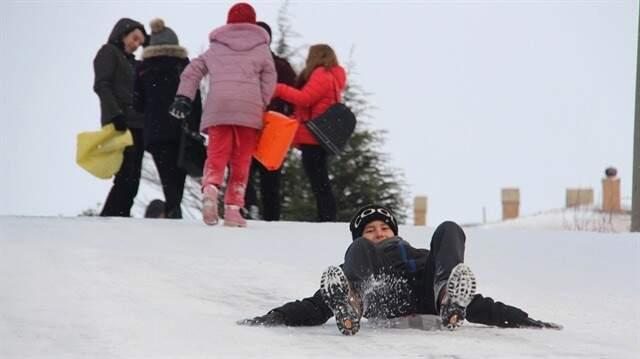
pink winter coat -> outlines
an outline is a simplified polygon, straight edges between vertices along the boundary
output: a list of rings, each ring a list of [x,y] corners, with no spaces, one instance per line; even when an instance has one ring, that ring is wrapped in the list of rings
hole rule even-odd
[[[263,125],[263,112],[270,101],[275,88],[277,76],[272,55],[268,46],[269,36],[267,32],[257,25],[245,23],[223,25],[210,33],[210,48],[204,53],[190,63],[181,74],[177,95],[184,95],[193,100],[203,77],[209,74],[209,90],[204,106],[200,129],[204,130],[209,127],[219,125],[237,125],[260,129]]]

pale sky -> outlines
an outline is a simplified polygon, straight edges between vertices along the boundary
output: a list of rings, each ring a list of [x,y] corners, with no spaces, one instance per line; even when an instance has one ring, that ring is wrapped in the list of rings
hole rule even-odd
[[[566,187],[593,187],[599,202],[604,167],[617,166],[622,182],[622,197],[630,204],[632,173],[633,126],[639,2],[631,0],[589,1],[292,1],[289,7],[292,24],[301,37],[293,45],[329,43],[345,64],[354,45],[358,75],[353,79],[374,95],[368,99],[377,107],[370,122],[372,128],[388,130],[384,151],[389,154],[389,166],[403,170],[412,195],[429,196],[429,225],[448,219],[465,223],[481,221],[483,205],[489,221],[500,218],[500,188],[520,187],[522,215],[564,206]],[[0,145],[0,214],[73,216],[104,201],[112,182],[94,178],[75,164],[76,133],[99,129],[99,101],[92,89],[92,60],[120,16],[134,18],[147,26],[150,20],[159,16],[175,31],[192,58],[208,47],[207,34],[224,23],[231,1],[1,1],[0,8],[1,79],[0,100],[3,127]],[[252,1],[260,20],[270,23],[275,30],[279,2]]]

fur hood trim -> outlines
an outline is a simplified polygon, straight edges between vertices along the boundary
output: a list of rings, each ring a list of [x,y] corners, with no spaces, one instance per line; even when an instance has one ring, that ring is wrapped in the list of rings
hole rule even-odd
[[[149,46],[144,49],[142,57],[146,59],[154,57],[165,56],[181,58],[188,58],[188,53],[186,49],[180,46],[176,45],[158,45],[156,46]]]

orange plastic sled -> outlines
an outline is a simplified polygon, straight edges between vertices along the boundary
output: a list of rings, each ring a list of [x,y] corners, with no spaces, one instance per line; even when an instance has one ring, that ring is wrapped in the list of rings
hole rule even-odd
[[[284,160],[293,140],[298,127],[298,121],[290,118],[282,114],[273,111],[269,111],[264,113],[264,127],[261,133],[254,157],[268,169],[272,171],[280,168]]]

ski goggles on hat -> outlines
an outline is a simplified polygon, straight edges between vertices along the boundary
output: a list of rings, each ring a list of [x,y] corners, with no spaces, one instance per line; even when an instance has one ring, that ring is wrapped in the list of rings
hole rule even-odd
[[[396,226],[396,222],[394,217],[387,209],[383,208],[367,208],[360,213],[353,221],[354,227],[358,228],[364,219],[369,216],[373,215],[377,213],[382,215],[387,218]]]

